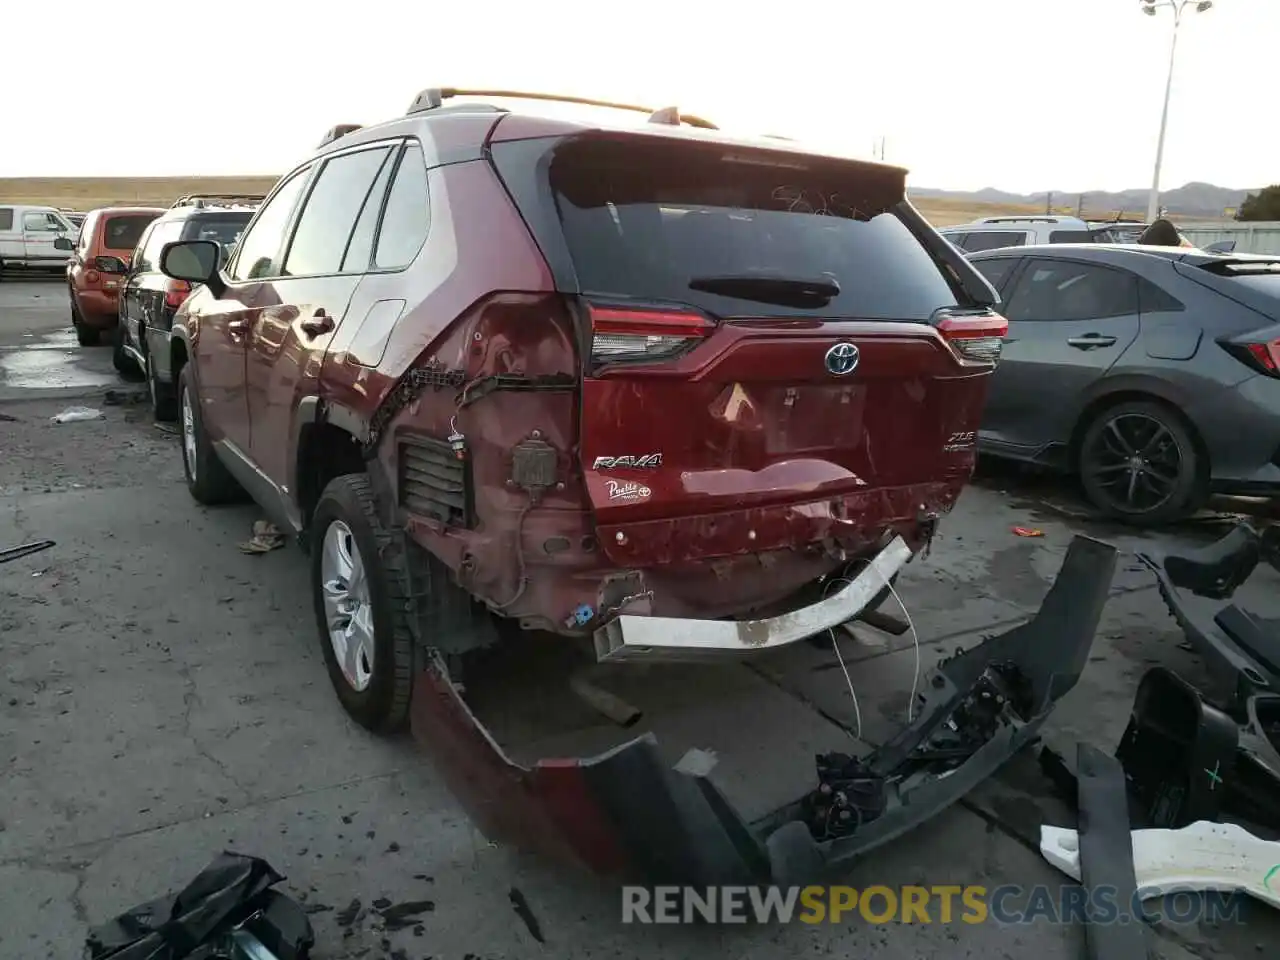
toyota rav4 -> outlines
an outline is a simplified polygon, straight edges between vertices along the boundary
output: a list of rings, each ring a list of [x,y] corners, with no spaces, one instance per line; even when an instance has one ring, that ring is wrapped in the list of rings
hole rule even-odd
[[[575,98],[433,88],[418,95],[406,115],[375,127],[336,126],[313,155],[279,180],[224,265],[217,244],[195,240],[166,244],[159,261],[167,276],[199,285],[177,312],[171,340],[187,483],[196,501],[211,505],[245,491],[309,549],[319,637],[337,696],[356,721],[381,731],[401,724],[426,650],[449,662],[523,628],[583,639],[597,660],[681,659],[755,653],[820,634],[873,608],[902,564],[923,548],[971,475],[985,390],[1006,330],[993,289],[906,201],[904,169],[816,153],[779,139],[732,139],[707,122],[664,108],[636,123],[579,119],[553,119],[493,103]]]

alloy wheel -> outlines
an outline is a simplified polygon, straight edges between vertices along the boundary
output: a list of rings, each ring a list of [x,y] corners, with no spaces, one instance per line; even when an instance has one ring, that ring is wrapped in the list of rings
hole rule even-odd
[[[195,419],[189,389],[182,389],[181,394],[181,417],[183,454],[189,477],[195,482],[197,476],[197,448],[195,432]]]
[[[1084,458],[1083,469],[1089,474],[1098,493],[1107,499],[1114,510],[1122,514],[1137,515],[1150,513],[1164,506],[1177,491],[1186,466],[1186,458],[1177,438],[1162,421],[1145,413],[1125,412],[1110,418],[1096,435]]]
[[[334,520],[325,532],[320,561],[322,594],[327,628],[335,658],[348,684],[357,692],[364,691],[372,680],[374,664],[374,639],[373,612],[369,583],[363,560],[351,529],[342,521]]]

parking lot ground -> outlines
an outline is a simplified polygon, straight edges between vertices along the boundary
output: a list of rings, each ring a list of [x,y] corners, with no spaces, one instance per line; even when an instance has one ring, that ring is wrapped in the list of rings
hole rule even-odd
[[[183,884],[223,847],[263,856],[289,877],[285,887],[313,908],[320,957],[499,958],[852,956],[874,950],[888,957],[1074,958],[1084,951],[1078,926],[940,923],[871,925],[853,916],[835,924],[756,928],[622,926],[618,893],[483,840],[408,738],[378,740],[347,720],[331,692],[318,647],[303,557],[292,546],[258,557],[238,551],[258,514],[250,504],[207,511],[192,502],[184,489],[177,439],[152,424],[144,406],[102,405],[100,392],[50,399],[35,387],[0,403],[0,546],[50,537],[57,547],[0,568],[0,756],[7,764],[0,808],[0,957],[78,957],[86,925]],[[975,484],[945,523],[930,556],[906,568],[898,587],[919,633],[922,663],[1026,618],[1036,608],[1079,524],[1008,491]],[[728,666],[709,693],[737,691],[729,713],[693,700],[652,723],[661,737],[719,749],[718,775],[739,804],[767,806],[777,785],[805,775],[815,749],[843,742],[855,722],[848,688],[831,649],[806,645],[746,666]],[[1056,890],[1065,880],[1034,851],[1039,822],[1072,823],[1026,754],[970,798],[858,864],[846,881],[854,885],[1043,885]],[[1195,675],[1198,668],[1147,576],[1126,552],[1085,676],[1052,717],[1045,738],[1059,746],[1084,738],[1110,752],[1120,735],[1141,673],[1158,662]],[[842,647],[859,701],[863,738],[877,743],[903,721],[915,668],[912,640],[869,634]],[[1246,902],[1243,924],[1163,926],[1153,943],[1160,957],[1254,957],[1280,948],[1275,913]],[[591,735],[590,726],[509,712],[510,734],[529,743]],[[377,900],[426,902],[416,927],[384,931],[369,906]],[[1091,525],[1086,531],[1130,551],[1142,545],[1216,535],[1212,525],[1147,538]],[[1268,616],[1278,615],[1280,579],[1267,570],[1248,584],[1241,599]],[[55,425],[49,418],[71,403],[100,408],[102,419]],[[754,713],[751,724],[724,721],[746,701]],[[513,890],[522,895],[536,923],[526,922],[513,907]],[[353,923],[338,915],[357,899],[363,908]],[[1018,538],[1013,526],[1038,527],[1043,537]],[[758,750],[761,740],[793,750]]]

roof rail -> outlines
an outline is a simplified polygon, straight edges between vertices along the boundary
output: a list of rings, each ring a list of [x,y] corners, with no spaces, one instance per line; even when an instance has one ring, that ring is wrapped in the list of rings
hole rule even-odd
[[[1020,223],[1031,222],[1060,223],[1066,220],[1074,220],[1078,218],[1072,217],[1049,216],[1039,215],[1008,215],[1006,216],[994,216],[981,218],[977,223],[997,223],[1016,222]]]
[[[324,147],[338,139],[363,128],[361,124],[339,124],[331,128],[327,131],[318,145],[317,149]]]
[[[427,88],[417,94],[406,113],[411,115],[441,108],[445,100],[461,96],[466,96],[532,100],[567,103],[616,109],[649,114],[649,122],[671,125],[685,124],[704,129],[718,129],[714,124],[700,117],[682,114],[675,106],[657,109],[650,107],[574,96],[509,90],[494,90],[447,88]]]
[[[194,207],[198,208],[213,207],[246,206],[255,206],[259,204],[266,198],[262,195],[218,194],[189,194],[180,197],[172,203],[169,209],[184,207]]]

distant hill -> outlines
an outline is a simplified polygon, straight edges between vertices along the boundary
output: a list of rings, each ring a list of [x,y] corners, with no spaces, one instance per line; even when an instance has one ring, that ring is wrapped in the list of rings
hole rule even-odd
[[[1172,216],[1223,219],[1225,210],[1238,208],[1249,192],[1257,192],[1257,187],[1250,190],[1227,188],[1200,182],[1193,182],[1180,187],[1162,191],[1161,202]],[[1008,206],[1028,206],[1044,208],[1049,193],[1016,194],[994,188],[987,188],[971,192],[910,187],[909,192],[913,198],[947,199],[959,202]],[[1088,216],[1102,217],[1120,214],[1144,216],[1150,191],[1146,188],[1137,188],[1114,193],[1103,191],[1088,191],[1084,193],[1083,211]],[[1053,191],[1052,202],[1056,211],[1075,210],[1080,192]]]

